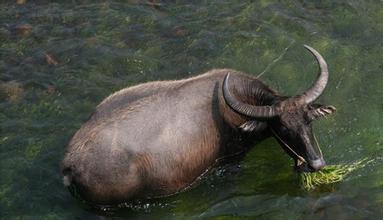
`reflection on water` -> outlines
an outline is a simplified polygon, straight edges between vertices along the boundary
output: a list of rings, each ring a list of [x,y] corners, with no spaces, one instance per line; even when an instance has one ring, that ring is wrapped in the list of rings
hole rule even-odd
[[[313,218],[343,219],[354,218],[381,218],[383,201],[382,125],[383,73],[382,55],[383,45],[383,3],[362,1],[271,1],[265,0],[253,2],[216,0],[203,2],[183,1],[103,1],[95,2],[86,0],[57,2],[20,0],[0,3],[0,210],[1,217],[92,218],[98,216],[142,218],[199,218],[218,217]],[[102,99],[112,92],[130,85],[152,80],[185,78],[214,68],[233,68],[255,75],[283,93],[293,95],[305,90],[315,77],[316,65],[311,56],[302,48],[303,44],[312,45],[329,61],[330,81],[320,101],[337,106],[338,112],[335,116],[316,123],[315,129],[327,162],[333,164],[350,162],[362,158],[375,158],[374,162],[352,174],[341,183],[309,192],[300,189],[290,161],[274,140],[270,139],[258,145],[242,160],[218,167],[202,180],[200,184],[187,192],[142,204],[136,209],[125,209],[109,212],[95,211],[73,199],[63,186],[59,172],[59,163],[63,156],[64,148],[72,134],[76,131]]]

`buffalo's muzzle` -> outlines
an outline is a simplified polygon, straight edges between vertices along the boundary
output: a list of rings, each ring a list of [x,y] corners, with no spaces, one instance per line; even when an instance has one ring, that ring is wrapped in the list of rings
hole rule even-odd
[[[326,164],[323,158],[319,158],[319,159],[309,161],[308,164],[309,162],[309,166],[311,170],[312,171],[314,172],[319,170],[325,166]]]

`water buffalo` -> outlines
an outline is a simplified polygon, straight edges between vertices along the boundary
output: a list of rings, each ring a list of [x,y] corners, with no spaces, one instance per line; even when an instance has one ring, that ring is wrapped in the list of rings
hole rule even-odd
[[[178,192],[191,184],[220,158],[232,154],[245,151],[253,146],[255,142],[270,136],[275,137],[287,153],[294,159],[296,169],[307,172],[320,170],[325,164],[322,154],[313,134],[311,123],[314,119],[330,114],[336,110],[333,106],[325,106],[313,103],[324,90],[328,80],[328,70],[326,62],[315,49],[305,46],[315,57],[319,65],[319,73],[316,82],[302,94],[291,97],[280,95],[256,78],[232,69],[215,69],[201,75],[182,80],[150,82],[123,89],[111,95],[101,102],[89,119],[75,134],[68,145],[62,167],[64,184],[69,187],[76,187],[76,191],[87,201],[97,204],[113,204],[135,199],[169,195]]]

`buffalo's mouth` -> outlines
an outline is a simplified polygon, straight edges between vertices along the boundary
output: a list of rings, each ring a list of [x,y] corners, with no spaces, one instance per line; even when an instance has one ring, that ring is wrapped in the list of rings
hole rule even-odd
[[[295,159],[295,170],[298,172],[314,172],[318,171],[326,165],[326,164],[323,158],[319,158],[321,159],[311,160],[309,162],[303,161],[299,159]]]

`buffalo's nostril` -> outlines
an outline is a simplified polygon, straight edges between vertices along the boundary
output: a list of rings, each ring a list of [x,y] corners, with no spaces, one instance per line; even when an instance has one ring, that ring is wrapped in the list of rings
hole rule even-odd
[[[324,160],[325,159],[320,158],[322,159],[319,159],[313,160],[309,162],[310,167],[314,170],[312,171],[317,171],[324,167],[326,164]]]

